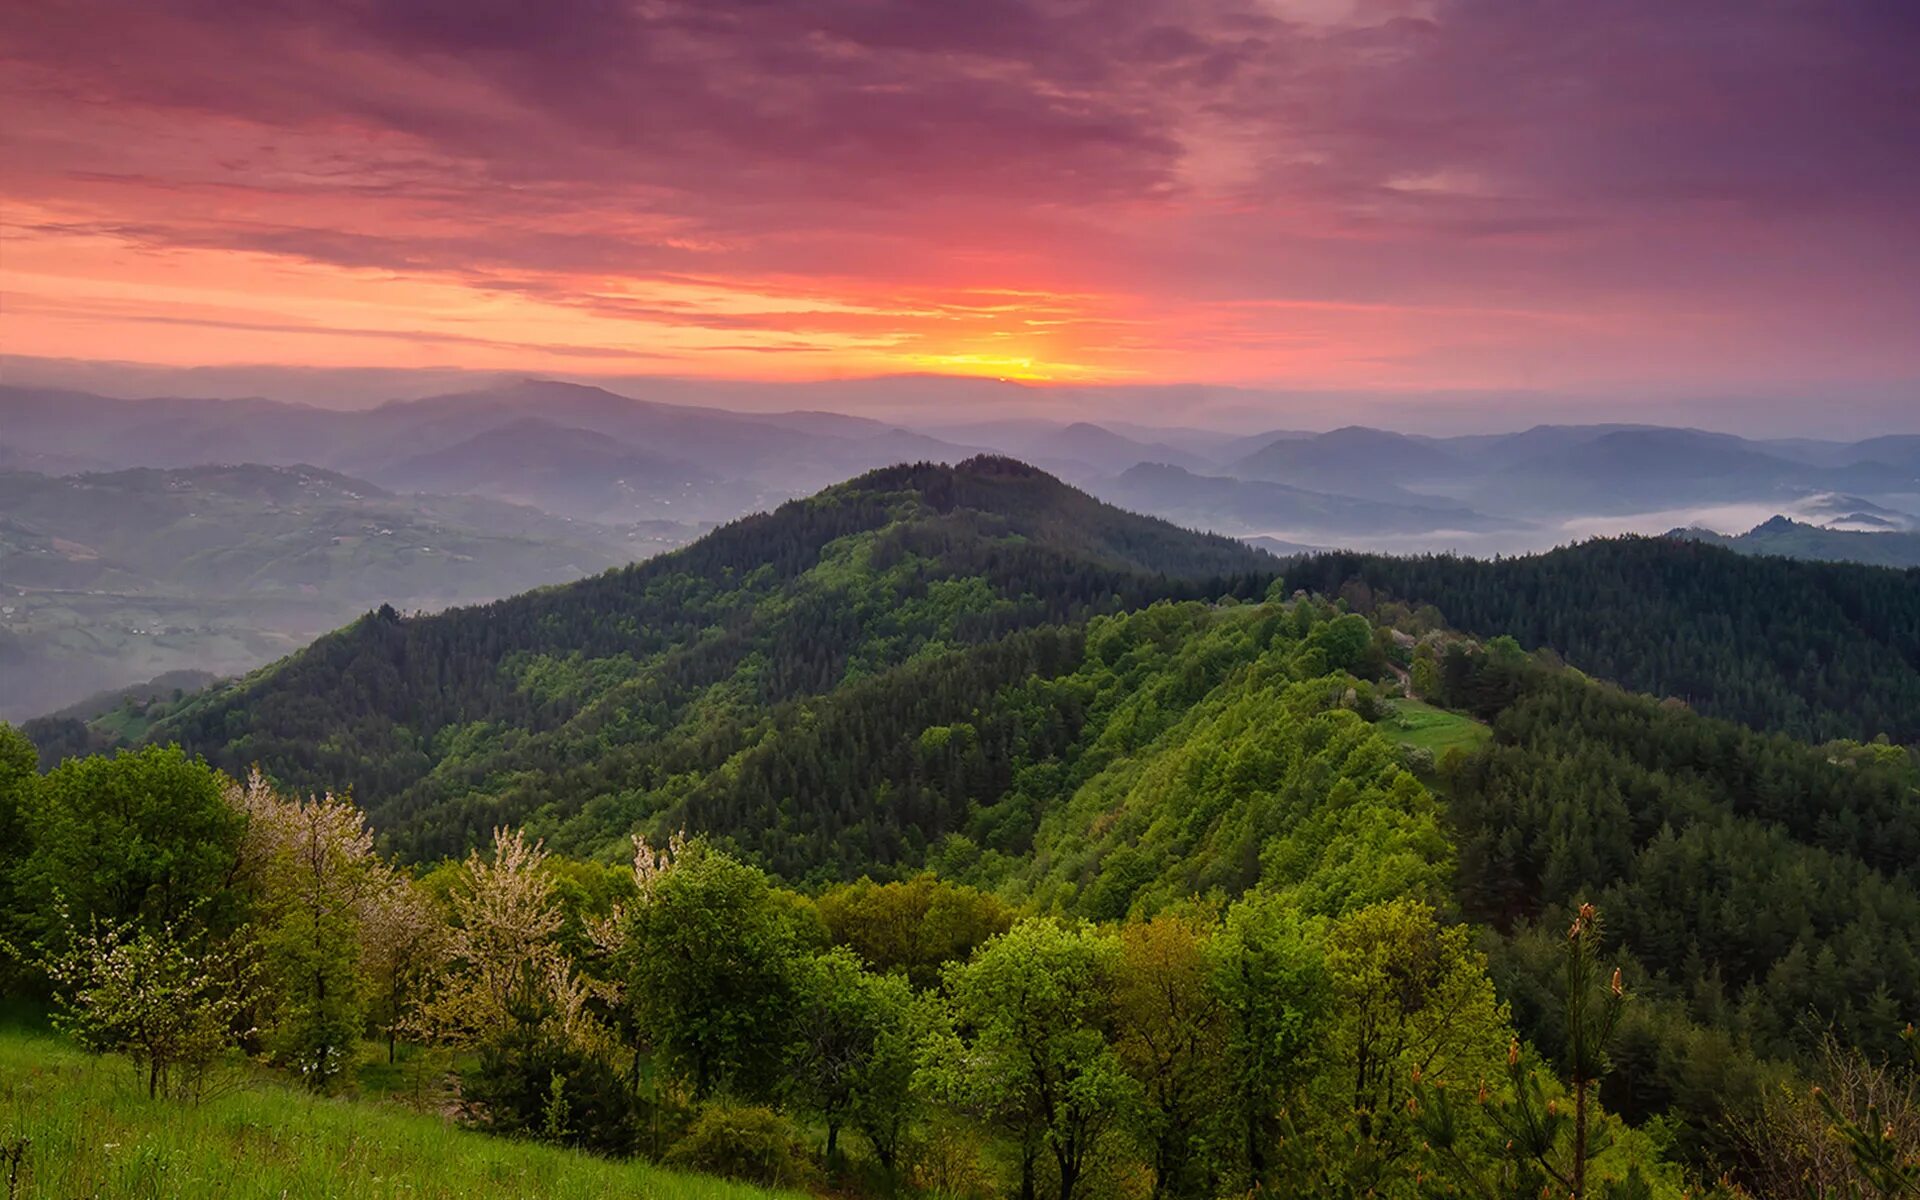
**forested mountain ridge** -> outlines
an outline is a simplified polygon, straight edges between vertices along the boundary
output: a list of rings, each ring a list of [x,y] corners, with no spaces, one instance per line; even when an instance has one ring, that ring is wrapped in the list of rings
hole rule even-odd
[[[1483,561],[1448,556],[1396,557],[1334,553],[1307,556],[1288,565],[1288,585],[1328,595],[1380,596],[1436,606],[1452,626],[1481,636],[1510,635],[1529,647],[1549,648],[1583,671],[1640,692],[1681,699],[1704,713],[1812,740],[1871,737],[1883,733],[1902,743],[1920,742],[1920,570],[1743,556],[1703,543],[1665,538],[1600,538],[1540,555]]]
[[[973,707],[988,710],[973,754],[1000,765],[980,781],[1006,789],[1014,753],[995,688],[964,683],[975,672],[1005,684],[1074,670],[1073,629],[999,646],[987,658],[951,657],[1020,629],[1065,624],[1166,599],[1263,595],[1279,562],[1233,543],[1120,512],[1011,459],[979,458],[957,467],[893,467],[734,524],[668,557],[586,581],[424,619],[373,613],[279,665],[173,708],[147,736],[179,740],[233,771],[259,761],[290,785],[350,788],[392,838],[420,853],[458,852],[500,821],[532,819],[573,849],[599,848],[660,813],[742,811],[760,799],[723,795],[716,769],[747,753],[725,779],[835,729],[833,713],[861,708],[860,689],[890,694],[903,714],[948,696],[941,722],[969,723]],[[1371,605],[1374,595],[1433,603],[1454,626],[1485,637],[1506,632],[1624,686],[1683,698],[1704,712],[1813,737],[1916,737],[1920,589],[1896,572],[1748,559],[1709,547],[1652,539],[1600,540],[1539,557],[1492,562],[1321,554],[1287,565],[1285,586]],[[974,790],[926,800],[948,816],[923,822],[907,809],[829,854],[849,817],[763,811],[761,824],[818,845],[811,851],[756,847],[784,871],[919,861],[931,838],[966,829]],[[783,704],[811,697],[805,733],[777,737]],[[827,776],[793,766],[780,786],[800,795]],[[919,676],[880,676],[910,662]]]
[[[1039,624],[1069,621],[1162,598],[1262,593],[1278,563],[1260,551],[1111,508],[1012,459],[978,458],[954,467],[919,465],[885,469],[721,529],[680,552],[579,582],[473,608],[409,619],[383,608],[283,662],[187,703],[152,730],[153,740],[177,739],[235,771],[256,760],[299,787],[348,787],[387,828],[412,827],[436,850],[459,850],[544,799],[522,787],[550,771],[600,759],[614,745],[657,740],[681,725],[750,718],[770,704],[817,693],[900,661]]]

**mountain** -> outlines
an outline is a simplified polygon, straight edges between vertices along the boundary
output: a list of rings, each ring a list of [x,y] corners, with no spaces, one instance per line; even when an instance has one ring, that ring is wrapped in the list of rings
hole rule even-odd
[[[394,836],[426,852],[461,850],[493,823],[518,819],[540,804],[576,805],[620,789],[615,781],[663,760],[675,743],[759,721],[768,706],[830,690],[911,658],[1161,598],[1263,593],[1278,562],[1242,544],[1119,511],[1011,459],[977,458],[956,466],[891,467],[721,528],[685,549],[622,570],[474,608],[409,618],[383,608],[274,666],[197,698],[156,726],[154,737],[176,738],[232,770],[262,760],[302,787],[348,787]]]
[[[1593,425],[1538,425],[1520,432],[1457,436],[1440,439],[1440,443],[1449,451],[1483,468],[1510,466],[1544,455],[1562,453],[1614,433],[1650,431],[1658,427],[1629,424],[1597,424]]]
[[[37,455],[49,460],[80,459],[106,470],[133,467],[185,467],[217,462],[261,462],[288,465],[301,461],[329,462],[346,414],[259,399],[232,400],[164,397],[130,401],[71,391],[0,385],[0,425],[13,453]]]
[[[1290,542],[1265,535],[1255,535],[1241,538],[1249,545],[1279,557],[1290,557],[1306,554],[1325,552],[1329,547]]]
[[[1859,563],[1898,568],[1920,567],[1920,533],[1839,531],[1796,521],[1778,515],[1744,533],[1733,537],[1700,528],[1674,529],[1667,537],[1698,541],[1720,546],[1745,554],[1782,556],[1790,558]]]
[[[129,471],[60,477],[0,472],[0,640],[12,648],[0,669],[0,716],[32,716],[99,691],[180,668],[232,673],[270,660],[383,601],[409,609],[473,602],[594,573],[688,539],[692,530],[601,527],[477,497],[398,496],[364,481],[316,468],[249,466]]]
[[[1227,466],[1267,448],[1276,442],[1284,440],[1305,440],[1320,436],[1318,431],[1274,429],[1255,434],[1238,436],[1224,442],[1216,448],[1211,457],[1217,466]]]
[[[1441,530],[1487,530],[1513,528],[1516,522],[1492,517],[1438,499],[1427,505],[1381,501],[1358,496],[1316,492],[1284,484],[1196,474],[1171,465],[1141,463],[1115,478],[1092,483],[1092,491],[1108,501],[1137,511],[1150,512],[1193,527],[1240,534],[1276,532],[1313,539],[1337,540],[1343,537],[1434,532]]]
[[[1862,497],[1838,493],[1820,493],[1808,497],[1795,507],[1796,516],[1811,518],[1811,522],[1830,529],[1869,532],[1884,530],[1920,531],[1920,520],[1909,513],[1877,504]]]
[[[996,452],[1024,460],[1075,484],[1082,484],[1103,476],[1110,476],[1142,462],[1171,463],[1198,469],[1209,460],[1206,451],[1228,441],[1227,435],[1195,430],[1106,425],[1085,421],[1067,423],[1033,418],[980,421],[932,428],[940,437],[972,445],[990,446]]]
[[[1479,480],[1466,494],[1471,503],[1508,512],[1519,510],[1559,513],[1622,513],[1747,500],[1779,499],[1823,490],[1886,494],[1920,488],[1920,476],[1879,462],[1822,468],[1767,454],[1736,437],[1675,429],[1632,429],[1606,433],[1596,438],[1520,460]]]
[[[600,433],[529,416],[482,432],[460,443],[401,460],[380,470],[376,479],[415,491],[457,495],[479,494],[565,516],[608,523],[647,519],[666,510],[689,522],[728,520],[739,514],[741,504],[764,505],[782,498],[753,490],[750,485],[726,482],[704,468],[684,460],[644,452]]]
[[[1203,466],[1202,458],[1162,443],[1141,442],[1087,422],[1078,422],[1032,441],[1023,452],[1042,465],[1061,463],[1072,465],[1085,474],[1112,474],[1141,463],[1157,463],[1188,467]]]
[[[1844,460],[1849,463],[1879,463],[1894,466],[1909,474],[1920,475],[1920,434],[1882,436],[1851,444],[1844,452]]]
[[[859,472],[902,461],[926,459],[956,460],[970,453],[966,448],[876,422],[811,413],[765,416],[697,406],[656,403],[619,395],[599,388],[544,380],[524,380],[486,389],[389,404],[364,414],[363,428],[386,445],[441,446],[536,415],[548,423],[602,434],[647,455],[684,461],[718,477],[751,481],[753,485],[730,516],[752,511],[750,496],[770,491],[784,497],[811,491]],[[397,463],[379,459],[370,445],[353,451],[370,474],[393,478]]]
[[[1283,437],[1228,465],[1228,473],[1242,479],[1271,481],[1347,494],[1366,494],[1370,487],[1414,485],[1455,480],[1470,472],[1467,464],[1430,440],[1359,426],[1351,426],[1305,438]]]

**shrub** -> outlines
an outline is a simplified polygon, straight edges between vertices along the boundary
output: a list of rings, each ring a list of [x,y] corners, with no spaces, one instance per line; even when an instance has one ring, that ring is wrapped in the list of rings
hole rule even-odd
[[[577,1046],[545,1023],[517,1023],[481,1047],[478,1063],[461,1074],[461,1099],[474,1114],[476,1126],[491,1132],[527,1137],[619,1156],[632,1152],[639,1126],[636,1101],[622,1078],[599,1057]]]
[[[815,1172],[788,1119],[768,1108],[718,1100],[705,1106],[679,1142],[665,1155],[668,1165],[719,1175],[768,1187],[802,1187],[813,1181]]]

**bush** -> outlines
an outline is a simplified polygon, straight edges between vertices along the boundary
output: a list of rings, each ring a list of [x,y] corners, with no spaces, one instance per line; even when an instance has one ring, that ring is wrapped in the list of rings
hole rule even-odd
[[[814,1182],[815,1172],[788,1119],[770,1109],[721,1100],[705,1105],[684,1136],[666,1154],[667,1165],[723,1176],[768,1187],[798,1188]]]
[[[637,1105],[624,1080],[601,1059],[572,1044],[558,1032],[543,1025],[516,1024],[481,1048],[478,1064],[461,1073],[461,1099],[474,1114],[476,1126],[495,1133],[527,1137],[619,1156],[632,1152],[638,1127]]]

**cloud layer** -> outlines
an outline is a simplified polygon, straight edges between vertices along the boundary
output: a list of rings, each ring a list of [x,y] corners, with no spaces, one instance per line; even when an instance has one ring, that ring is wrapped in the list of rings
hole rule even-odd
[[[1508,2],[1493,0],[731,0],[44,0],[0,9],[0,177],[6,189],[5,338],[9,352],[144,360],[642,370],[801,377],[911,370],[1113,381],[1201,380],[1351,387],[1751,387],[1920,377],[1920,10],[1903,0]]]

